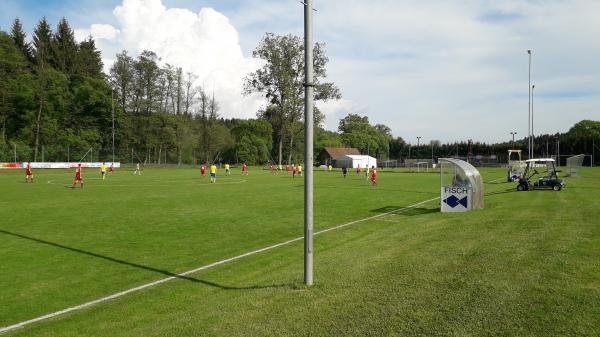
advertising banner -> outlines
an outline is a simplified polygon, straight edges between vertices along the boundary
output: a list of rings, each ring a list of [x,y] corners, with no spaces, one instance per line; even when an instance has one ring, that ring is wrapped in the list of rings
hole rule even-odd
[[[75,162],[31,162],[31,169],[66,169],[73,168],[77,167],[79,163]],[[0,163],[0,169],[8,168],[17,169],[23,169],[27,167],[27,162],[20,163]],[[100,168],[103,162],[85,162],[80,165],[85,168]],[[120,162],[112,163],[114,168],[120,168]],[[110,167],[111,163],[109,162],[104,162],[107,167]]]
[[[463,212],[467,211],[471,209],[472,201],[472,189],[463,187],[449,186],[441,186],[441,212]]]

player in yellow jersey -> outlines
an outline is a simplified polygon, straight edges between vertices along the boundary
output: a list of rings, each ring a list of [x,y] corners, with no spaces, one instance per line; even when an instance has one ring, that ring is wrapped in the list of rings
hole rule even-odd
[[[300,165],[302,164],[298,165],[298,172],[300,176],[303,176],[302,165]]]
[[[227,175],[230,175],[230,166],[227,162],[227,164],[225,164],[225,170]]]
[[[210,169],[211,183],[216,183],[217,169],[217,167],[214,163],[213,165],[211,165]]]
[[[107,167],[105,163],[103,162],[101,166],[101,172],[102,180],[105,180],[106,175],[107,171]]]

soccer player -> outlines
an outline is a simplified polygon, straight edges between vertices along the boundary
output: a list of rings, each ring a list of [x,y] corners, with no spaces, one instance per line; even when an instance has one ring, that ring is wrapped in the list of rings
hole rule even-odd
[[[225,164],[225,168],[227,176],[228,175],[230,175],[230,166],[227,162],[227,164]]]
[[[328,167],[328,171],[331,173],[333,169],[332,165],[330,164]]]
[[[139,161],[136,165],[136,168],[134,172],[134,175],[141,175],[140,165]]]
[[[246,175],[247,177],[248,173],[247,166],[245,162],[244,162],[242,166],[242,175]]]
[[[102,180],[105,180],[106,175],[107,171],[107,167],[105,163],[103,162],[101,166],[101,172]]]
[[[27,162],[27,165],[25,171],[26,175],[25,182],[27,183],[30,181],[32,183],[34,182],[34,178],[32,173],[31,166],[30,162]]]
[[[376,170],[374,166],[372,166],[371,175],[371,180],[372,186],[376,186],[377,184],[376,182],[377,174]]]
[[[356,170],[356,175],[359,175],[361,171],[360,164],[358,164]]]
[[[292,166],[292,173],[294,179],[297,176],[298,168],[296,164],[294,163]]]
[[[288,164],[286,164],[286,172],[289,173],[290,171],[290,165]]]
[[[273,174],[274,172],[274,167],[273,163],[269,162],[270,164],[270,173]]]
[[[206,173],[206,167],[205,163],[202,163],[201,168],[201,173],[202,177],[205,177]]]
[[[302,165],[300,165],[302,164],[298,165],[298,172],[300,176],[303,176],[302,169]]]
[[[82,168],[80,163],[79,163],[76,169],[75,174],[75,178],[71,187],[72,188],[74,189],[76,186],[77,182],[79,182],[82,189],[83,189],[84,183],[82,173]]]
[[[211,179],[211,183],[216,183],[217,171],[217,167],[214,163],[212,166],[211,164],[210,171]]]
[[[342,168],[343,177],[346,178],[347,174],[347,168],[348,167],[344,166]]]
[[[114,163],[111,163],[110,167],[109,168],[109,175],[112,176],[114,169]]]

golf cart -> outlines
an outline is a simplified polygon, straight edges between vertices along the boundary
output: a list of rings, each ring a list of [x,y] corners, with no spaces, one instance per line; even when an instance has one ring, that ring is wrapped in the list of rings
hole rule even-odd
[[[524,173],[522,178],[520,178],[517,187],[517,191],[523,191],[539,189],[551,189],[555,191],[560,191],[565,186],[565,182],[557,177],[557,172],[555,165],[555,160],[550,158],[542,158],[540,159],[530,159],[525,161],[526,165]],[[543,170],[545,167],[545,175],[541,177],[540,173],[537,169]],[[535,175],[540,175],[540,177],[536,181],[532,181]]]
[[[521,150],[508,150],[508,163],[507,182],[517,182],[520,178],[524,177],[525,163],[521,159]]]

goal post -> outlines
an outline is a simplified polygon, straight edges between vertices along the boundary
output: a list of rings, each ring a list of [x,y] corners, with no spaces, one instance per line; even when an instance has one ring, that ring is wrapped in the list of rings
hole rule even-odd
[[[575,177],[580,176],[580,170],[583,164],[583,161],[585,157],[584,153],[579,155],[575,155],[575,156],[568,157],[566,161],[567,165],[567,171],[566,175],[568,176]]]

